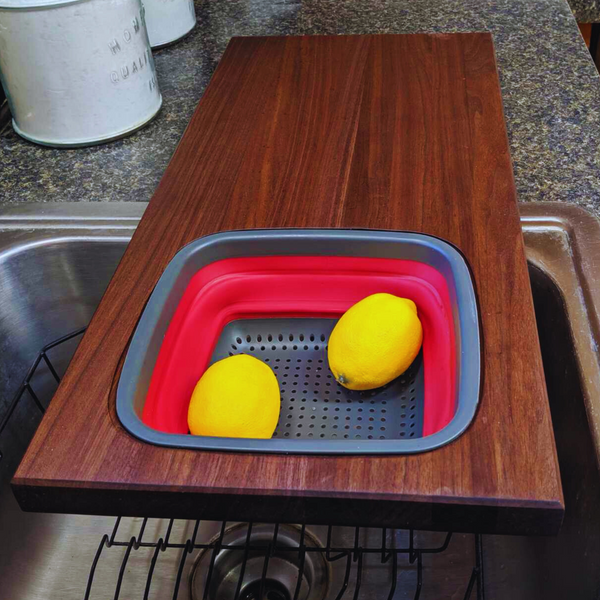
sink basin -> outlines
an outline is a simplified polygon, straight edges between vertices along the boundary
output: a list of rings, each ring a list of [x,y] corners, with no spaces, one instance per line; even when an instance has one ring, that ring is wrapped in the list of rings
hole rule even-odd
[[[600,504],[598,461],[600,442],[600,367],[597,348],[600,302],[596,264],[600,265],[600,227],[594,218],[580,209],[551,204],[522,205],[522,222],[566,504],[565,522],[558,538],[483,537],[486,598],[540,599],[573,597],[595,599],[600,591],[600,519],[595,508]],[[0,210],[0,423],[40,348],[56,339],[87,325],[145,208],[145,204],[105,204],[11,205]],[[0,437],[0,530],[8,541],[0,550],[0,582],[3,597],[18,600],[72,600],[84,598],[90,569],[103,535],[112,532],[115,518],[21,513],[7,485],[42,415],[33,397],[25,393]],[[171,547],[159,555],[147,598],[172,597],[185,541],[194,533],[193,521],[121,519],[115,539],[127,541],[144,527],[144,540],[155,541],[170,532]],[[422,598],[463,598],[473,565],[475,549],[472,535],[454,535],[446,551],[424,557]],[[335,598],[345,575],[345,561],[322,565],[318,553],[311,553],[304,599]],[[103,548],[89,592],[89,598],[114,598],[126,546]],[[154,552],[151,546],[132,549],[122,573],[120,598],[143,598]],[[195,550],[184,564],[178,599],[201,598],[207,571],[207,555]],[[360,598],[387,598],[391,585],[389,568],[372,555],[366,555]],[[208,598],[225,598],[231,576],[239,567],[230,556],[218,554]],[[49,403],[57,381],[43,362],[30,383],[40,405]],[[418,576],[416,563],[400,562],[395,598],[413,598]],[[60,377],[65,370],[80,338],[75,338],[48,351],[48,356]],[[293,561],[275,557],[280,561],[272,590],[272,599],[286,598],[286,577],[298,567]],[[207,542],[220,532],[221,523],[201,522],[196,539]],[[444,544],[443,534],[417,532],[415,543],[433,547]],[[313,544],[326,544],[327,527],[307,527],[306,534]],[[381,530],[360,530],[360,546],[380,544]],[[354,539],[354,528],[335,528],[334,537],[339,545]],[[407,531],[387,532],[389,546],[406,544]],[[225,534],[235,541],[248,530],[228,523]],[[281,538],[298,541],[299,529],[286,525]],[[345,597],[353,598],[356,575],[355,563]],[[271,535],[256,525],[254,537]],[[246,577],[256,568],[250,560]]]

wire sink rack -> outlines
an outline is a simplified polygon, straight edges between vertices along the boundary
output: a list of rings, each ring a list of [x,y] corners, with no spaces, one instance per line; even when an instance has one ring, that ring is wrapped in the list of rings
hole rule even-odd
[[[171,597],[175,600],[182,597],[182,591],[194,600],[311,600],[315,598],[334,600],[368,598],[373,600],[411,597],[418,600],[426,584],[424,572],[429,577],[435,576],[435,569],[424,569],[424,560],[434,555],[442,555],[451,546],[453,534],[448,532],[440,543],[433,543],[418,531],[351,527],[274,524],[241,523],[210,523],[214,535],[207,538],[204,532],[207,521],[198,520],[187,524],[189,534],[183,539],[173,537],[176,520],[167,520],[163,530],[150,532],[149,518],[140,519],[137,531],[131,536],[130,520],[117,517],[113,529],[101,538],[91,566],[83,600],[93,600],[97,575],[107,554],[120,550],[122,556],[113,578],[114,600],[131,597],[124,590],[124,584],[132,558],[141,552],[150,553],[142,594],[143,600],[151,600],[157,566],[167,551],[179,553],[176,563]],[[17,406],[28,393],[38,410],[43,413],[48,400],[35,392],[33,381],[39,369],[46,369],[58,385],[61,378],[52,361],[52,351],[85,333],[84,327],[51,342],[41,349],[0,421],[0,438]],[[462,585],[464,599],[484,600],[484,581],[482,537],[474,534],[472,551],[473,563]],[[326,565],[326,572],[338,574],[329,582],[327,589],[313,593],[317,585],[311,583],[317,559]],[[365,579],[374,564],[387,569],[385,591],[380,586],[376,597]],[[284,585],[273,576],[273,566],[276,560],[293,566],[293,577]],[[410,573],[411,593],[407,596],[404,575]],[[234,565],[222,579],[221,563]],[[400,597],[399,581],[404,582]],[[320,532],[317,540],[313,533],[316,529]],[[189,583],[193,575],[195,587]],[[223,587],[221,579],[230,587]]]

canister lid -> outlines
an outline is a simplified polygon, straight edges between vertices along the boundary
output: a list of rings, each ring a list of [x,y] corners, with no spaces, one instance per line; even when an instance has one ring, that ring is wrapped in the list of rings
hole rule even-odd
[[[26,9],[37,8],[56,7],[71,4],[79,3],[89,1],[87,0],[0,0],[0,9]]]

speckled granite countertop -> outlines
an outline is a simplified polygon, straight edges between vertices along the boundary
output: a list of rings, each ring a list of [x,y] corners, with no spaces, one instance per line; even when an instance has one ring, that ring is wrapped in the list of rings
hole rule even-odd
[[[569,3],[577,21],[581,23],[593,23],[600,22],[600,0],[568,0]]]
[[[9,127],[0,137],[0,202],[49,201],[149,201],[153,192],[231,35],[335,34],[492,31],[495,40],[506,118],[520,201],[556,201],[573,202],[593,209],[600,216],[600,79],[582,39],[566,0],[205,0],[197,5],[198,26],[190,36],[175,46],[157,52],[155,58],[164,104],[158,118],[143,130],[126,139],[103,146],[71,150],[47,149],[21,140]]]

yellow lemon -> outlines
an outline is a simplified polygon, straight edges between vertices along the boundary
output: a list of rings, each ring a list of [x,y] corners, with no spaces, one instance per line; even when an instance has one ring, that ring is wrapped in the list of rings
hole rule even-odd
[[[339,383],[351,390],[367,390],[385,385],[406,371],[416,357],[422,345],[423,332],[414,301],[385,293],[379,293],[367,297],[354,305],[341,317],[330,335],[328,346],[328,357],[330,369]]]
[[[195,435],[244,438],[271,438],[278,422],[280,409],[280,396],[279,387],[275,374],[267,364],[254,357],[242,354],[229,357],[215,363],[208,368],[197,384],[193,392],[188,411],[188,425],[191,433]]]

